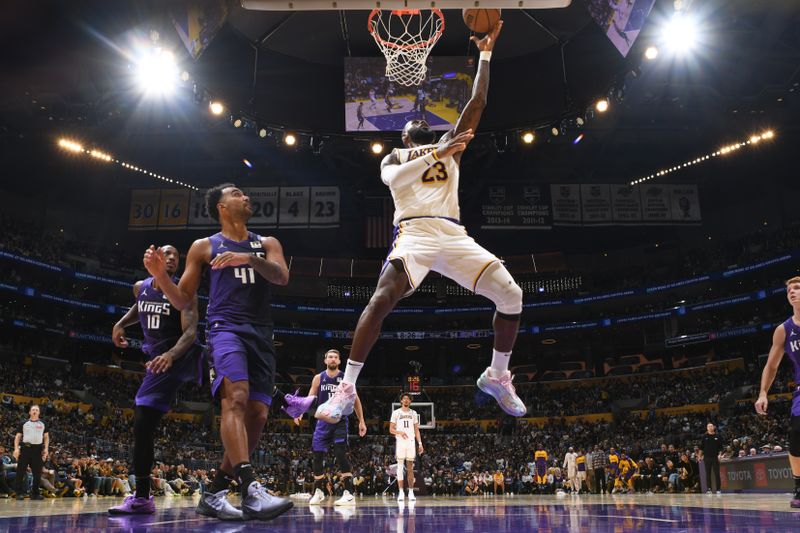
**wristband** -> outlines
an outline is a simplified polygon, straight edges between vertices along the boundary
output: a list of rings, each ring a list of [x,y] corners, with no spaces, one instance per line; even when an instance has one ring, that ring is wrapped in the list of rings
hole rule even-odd
[[[480,54],[480,60],[489,62],[491,60],[492,52],[493,51],[481,51]]]

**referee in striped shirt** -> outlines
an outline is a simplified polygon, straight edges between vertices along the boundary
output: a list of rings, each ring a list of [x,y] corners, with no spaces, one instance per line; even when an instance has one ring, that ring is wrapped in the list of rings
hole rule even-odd
[[[38,500],[43,499],[39,492],[39,488],[44,458],[48,456],[49,436],[45,424],[39,419],[40,411],[39,406],[34,404],[30,409],[30,419],[19,426],[15,436],[13,457],[18,461],[16,478],[17,486],[17,500],[24,499],[25,487],[28,465],[32,468],[32,479],[31,500]]]

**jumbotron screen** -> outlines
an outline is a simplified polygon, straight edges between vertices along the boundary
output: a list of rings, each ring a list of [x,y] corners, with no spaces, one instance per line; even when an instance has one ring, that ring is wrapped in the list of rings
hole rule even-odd
[[[346,131],[400,131],[408,120],[424,118],[434,130],[446,131],[453,128],[457,119],[470,97],[475,69],[473,57],[428,57],[426,79],[418,86],[407,87],[390,81],[385,75],[386,61],[383,57],[365,57],[345,58],[345,109]]]

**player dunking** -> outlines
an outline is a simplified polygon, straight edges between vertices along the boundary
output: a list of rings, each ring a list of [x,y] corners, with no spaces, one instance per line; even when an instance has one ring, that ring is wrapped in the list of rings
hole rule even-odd
[[[117,347],[128,348],[128,342],[125,336],[125,328],[139,322],[144,335],[142,350],[148,358],[146,365],[147,371],[135,398],[134,425],[133,471],[136,483],[135,494],[127,497],[121,505],[108,509],[110,514],[151,514],[155,512],[155,504],[150,492],[150,474],[153,466],[155,433],[163,415],[169,411],[178,390],[186,382],[200,379],[201,347],[197,342],[197,325],[198,321],[197,298],[192,298],[188,306],[180,312],[172,307],[155,279],[151,277],[134,283],[133,290],[136,302],[114,326],[112,332],[112,340]],[[174,282],[180,259],[179,252],[174,246],[167,245],[160,248],[164,258],[166,275]]]
[[[414,493],[414,463],[417,453],[422,454],[424,450],[419,429],[419,423],[420,419],[418,413],[410,408],[411,396],[405,392],[401,397],[401,407],[392,412],[390,423],[390,433],[396,436],[397,481],[398,485],[398,501],[404,501],[404,470],[408,476],[408,497],[410,501],[416,500]],[[417,444],[415,448],[415,439]]]
[[[322,420],[317,421],[312,440],[314,485],[315,492],[309,502],[310,505],[319,505],[325,500],[324,485],[326,481],[323,466],[324,456],[333,445],[339,471],[344,483],[344,491],[342,497],[335,501],[333,505],[355,505],[353,482],[353,474],[348,455],[348,417],[343,417],[338,423],[331,424]],[[344,374],[340,369],[340,354],[338,350],[332,349],[326,352],[324,358],[326,369],[313,378],[308,397],[317,398],[320,403],[326,401],[342,380]],[[360,399],[356,397],[354,408],[359,423],[359,436],[363,437],[367,430]],[[302,416],[294,419],[298,425]]]
[[[206,338],[213,368],[212,394],[221,396],[221,438],[225,449],[222,464],[209,489],[205,491],[197,508],[197,513],[228,520],[239,520],[247,518],[271,519],[291,509],[293,502],[273,496],[258,482],[248,458],[256,448],[266,421],[274,387],[275,359],[270,311],[271,284],[284,285],[288,283],[289,273],[280,242],[272,237],[262,237],[247,230],[246,224],[252,214],[249,198],[233,184],[226,183],[207,190],[206,201],[209,214],[221,223],[221,231],[208,238],[196,240],[189,250],[184,273],[177,286],[166,272],[164,253],[151,246],[144,254],[144,265],[174,306],[182,310],[188,308],[196,295],[204,268],[210,264],[210,283]],[[242,482],[242,510],[232,506],[226,497],[232,474]],[[310,402],[286,395],[287,401],[298,401],[303,413]]]
[[[412,120],[406,124],[402,134],[405,149],[396,149],[381,163],[381,180],[390,187],[395,206],[395,239],[378,281],[377,287],[357,324],[343,382],[331,398],[317,409],[316,417],[332,422],[352,412],[356,379],[379,334],[383,321],[400,299],[413,293],[431,269],[439,272],[478,294],[484,295],[495,303],[494,328],[494,347],[491,365],[478,379],[478,388],[495,397],[503,410],[514,416],[523,416],[527,409],[515,392],[508,366],[522,311],[522,291],[500,260],[475,242],[459,222],[458,184],[460,159],[479,122],[488,95],[490,55],[502,27],[500,20],[490,34],[480,40],[472,38],[482,53],[471,99],[458,120],[455,129],[445,134],[438,144],[434,144],[435,134],[424,120]]]
[[[755,404],[756,412],[766,416],[768,404],[768,392],[774,380],[784,353],[788,355],[794,369],[794,380],[796,386],[800,381],[800,277],[793,277],[786,282],[788,300],[793,309],[793,315],[774,330],[772,346],[769,352],[768,359],[762,373],[759,397]],[[792,508],[800,508],[800,385],[792,393],[792,403],[790,423],[790,433],[789,460],[795,485],[793,498],[790,503]]]

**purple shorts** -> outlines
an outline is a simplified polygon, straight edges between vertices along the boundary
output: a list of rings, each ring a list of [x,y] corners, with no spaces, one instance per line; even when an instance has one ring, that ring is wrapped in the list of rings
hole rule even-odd
[[[317,420],[315,429],[312,439],[312,451],[317,452],[327,452],[332,444],[343,443],[347,444],[348,440],[348,418],[346,417],[335,424],[330,424],[322,420]]]
[[[794,416],[800,417],[800,387],[799,385],[793,393],[792,400],[791,415]]]
[[[202,378],[201,366],[202,362],[202,346],[196,345],[191,347],[182,357],[177,360],[167,372],[159,374],[147,372],[137,392],[134,405],[150,407],[165,412],[169,412],[179,389],[185,383],[193,381],[201,382]]]
[[[271,405],[275,379],[276,364],[272,328],[268,326],[256,326],[249,324],[230,324],[222,322],[215,322],[209,326],[206,335],[207,344],[210,357],[212,394],[215,398],[224,378],[228,378],[232,382],[249,381],[249,399]]]

